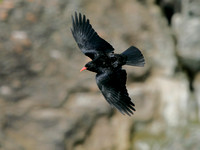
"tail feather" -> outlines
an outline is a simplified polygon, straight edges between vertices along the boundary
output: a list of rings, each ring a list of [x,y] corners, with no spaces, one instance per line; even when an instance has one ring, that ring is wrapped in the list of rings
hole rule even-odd
[[[120,55],[127,57],[126,64],[127,65],[136,66],[143,67],[145,63],[144,57],[140,50],[137,48],[133,46],[130,47]]]

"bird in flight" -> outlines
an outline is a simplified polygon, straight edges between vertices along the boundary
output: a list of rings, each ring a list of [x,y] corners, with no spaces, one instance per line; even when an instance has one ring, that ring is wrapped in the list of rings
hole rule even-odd
[[[93,28],[86,16],[79,13],[75,12],[75,14],[72,18],[72,26],[71,31],[74,38],[78,46],[83,53],[87,56],[91,58],[91,61],[86,64],[80,71],[87,70],[91,71],[96,73],[96,82],[100,90],[107,101],[110,105],[118,110],[123,114],[131,115],[135,109],[135,104],[131,100],[127,91],[126,86],[126,82],[127,76],[126,72],[122,67],[123,65],[127,65],[143,67],[145,62],[143,55],[139,49],[133,46],[130,47],[121,54],[114,54],[114,48],[108,42],[101,38]]]

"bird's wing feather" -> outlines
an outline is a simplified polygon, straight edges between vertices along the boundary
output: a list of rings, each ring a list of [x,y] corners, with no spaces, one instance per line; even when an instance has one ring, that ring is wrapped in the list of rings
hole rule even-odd
[[[117,72],[110,74],[106,73],[98,75],[96,77],[97,84],[103,95],[110,105],[115,107],[123,114],[131,115],[135,110],[134,106],[135,106],[128,94],[125,84],[126,84],[126,77],[127,79],[126,71],[124,70],[118,70]]]
[[[78,16],[76,12],[74,18],[72,15],[72,26],[71,31],[75,40],[77,43],[79,47],[84,54],[92,59],[94,59],[95,55],[98,55],[98,53],[102,53],[103,52],[108,53],[114,51],[114,48],[106,41],[100,37],[92,27],[89,21],[90,20],[86,18],[85,15],[81,15],[80,12]]]

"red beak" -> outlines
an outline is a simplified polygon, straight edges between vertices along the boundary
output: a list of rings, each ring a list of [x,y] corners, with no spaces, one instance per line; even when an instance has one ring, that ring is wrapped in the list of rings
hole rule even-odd
[[[87,69],[88,68],[84,67],[80,70],[80,72]]]

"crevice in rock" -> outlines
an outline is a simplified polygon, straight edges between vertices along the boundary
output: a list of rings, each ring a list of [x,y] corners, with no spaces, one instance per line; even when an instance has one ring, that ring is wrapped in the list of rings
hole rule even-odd
[[[92,124],[91,122],[90,126],[88,126],[85,132],[85,133],[84,137],[76,139],[74,139],[74,140],[71,146],[69,147],[75,147],[79,145],[84,143],[87,138],[87,135],[88,137],[96,121],[96,119],[93,119]],[[73,132],[78,132],[79,129],[81,132],[82,128],[80,126],[80,122],[78,122],[78,124],[77,122],[75,126],[74,124],[74,127],[69,131],[65,133],[64,143],[68,143],[67,142],[69,138],[73,138],[72,136],[76,135],[77,134]],[[68,146],[65,148],[68,149]],[[73,137],[75,138],[77,137]]]
[[[178,65],[179,64],[175,71],[176,72],[181,72],[185,73],[185,74],[187,77],[189,84],[189,88],[190,92],[194,92],[193,82],[195,77],[195,73],[189,68],[187,66],[183,65],[179,57],[180,56],[176,56],[178,61]]]
[[[68,100],[70,97],[71,96],[74,94],[82,92],[81,93],[91,92],[89,88],[82,87],[76,86],[72,88],[65,92],[67,93],[65,97],[59,104],[54,107],[55,108],[60,108],[65,105],[65,104]],[[78,87],[80,88],[77,88]]]
[[[126,83],[139,82],[145,82],[147,80],[150,75],[151,77],[152,71],[152,70],[150,67],[146,72],[141,75],[137,75],[133,73],[128,75],[128,79],[127,77],[128,82]]]
[[[161,6],[161,9],[168,22],[168,25],[171,25],[171,21],[172,17],[174,14],[174,13],[182,11],[181,10],[181,1],[179,0],[156,0],[155,2],[160,8]]]
[[[80,145],[84,145],[84,144],[87,139],[91,134],[93,129],[97,122],[97,120],[106,115],[98,115],[94,117],[93,117],[89,126],[87,126],[87,128],[83,137],[78,139],[74,140],[71,146],[74,148]],[[65,133],[65,136],[64,143],[68,143],[66,142],[67,140],[70,136],[70,135],[75,134],[72,132],[76,131],[74,132],[78,132],[77,129],[82,130],[84,129],[80,129],[80,126],[82,121],[79,122],[78,121],[74,127],[74,129],[70,130],[71,131]],[[84,118],[85,117],[81,118],[84,119]],[[67,150],[67,147],[66,148]]]
[[[133,141],[135,130],[135,125],[132,123],[130,130],[129,141],[129,143],[132,143]],[[129,146],[128,150],[130,150],[134,149],[133,144],[129,144]]]
[[[188,67],[184,66],[183,67],[183,68],[187,75],[189,82],[189,88],[191,92],[194,92],[193,82],[195,77],[195,73],[191,71]]]
[[[193,82],[195,77],[195,73],[189,68],[183,64],[179,55],[178,56],[177,47],[177,39],[175,34],[172,35],[174,41],[175,47],[175,54],[177,61],[178,64],[175,70],[175,73],[182,72],[186,75],[189,83],[189,90],[192,92],[194,92]]]
[[[155,2],[161,9],[168,22],[169,28],[171,30],[172,30],[171,26],[171,22],[172,18],[175,13],[181,12],[181,1],[179,0],[156,0]],[[172,37],[174,42],[175,50],[175,54],[178,64],[177,63],[177,68],[175,69],[175,73],[182,72],[184,72],[186,75],[188,79],[189,83],[189,88],[192,93],[194,90],[193,86],[193,82],[195,75],[195,73],[189,68],[182,63],[181,59],[178,54],[177,49],[177,38],[175,34],[172,34]]]

